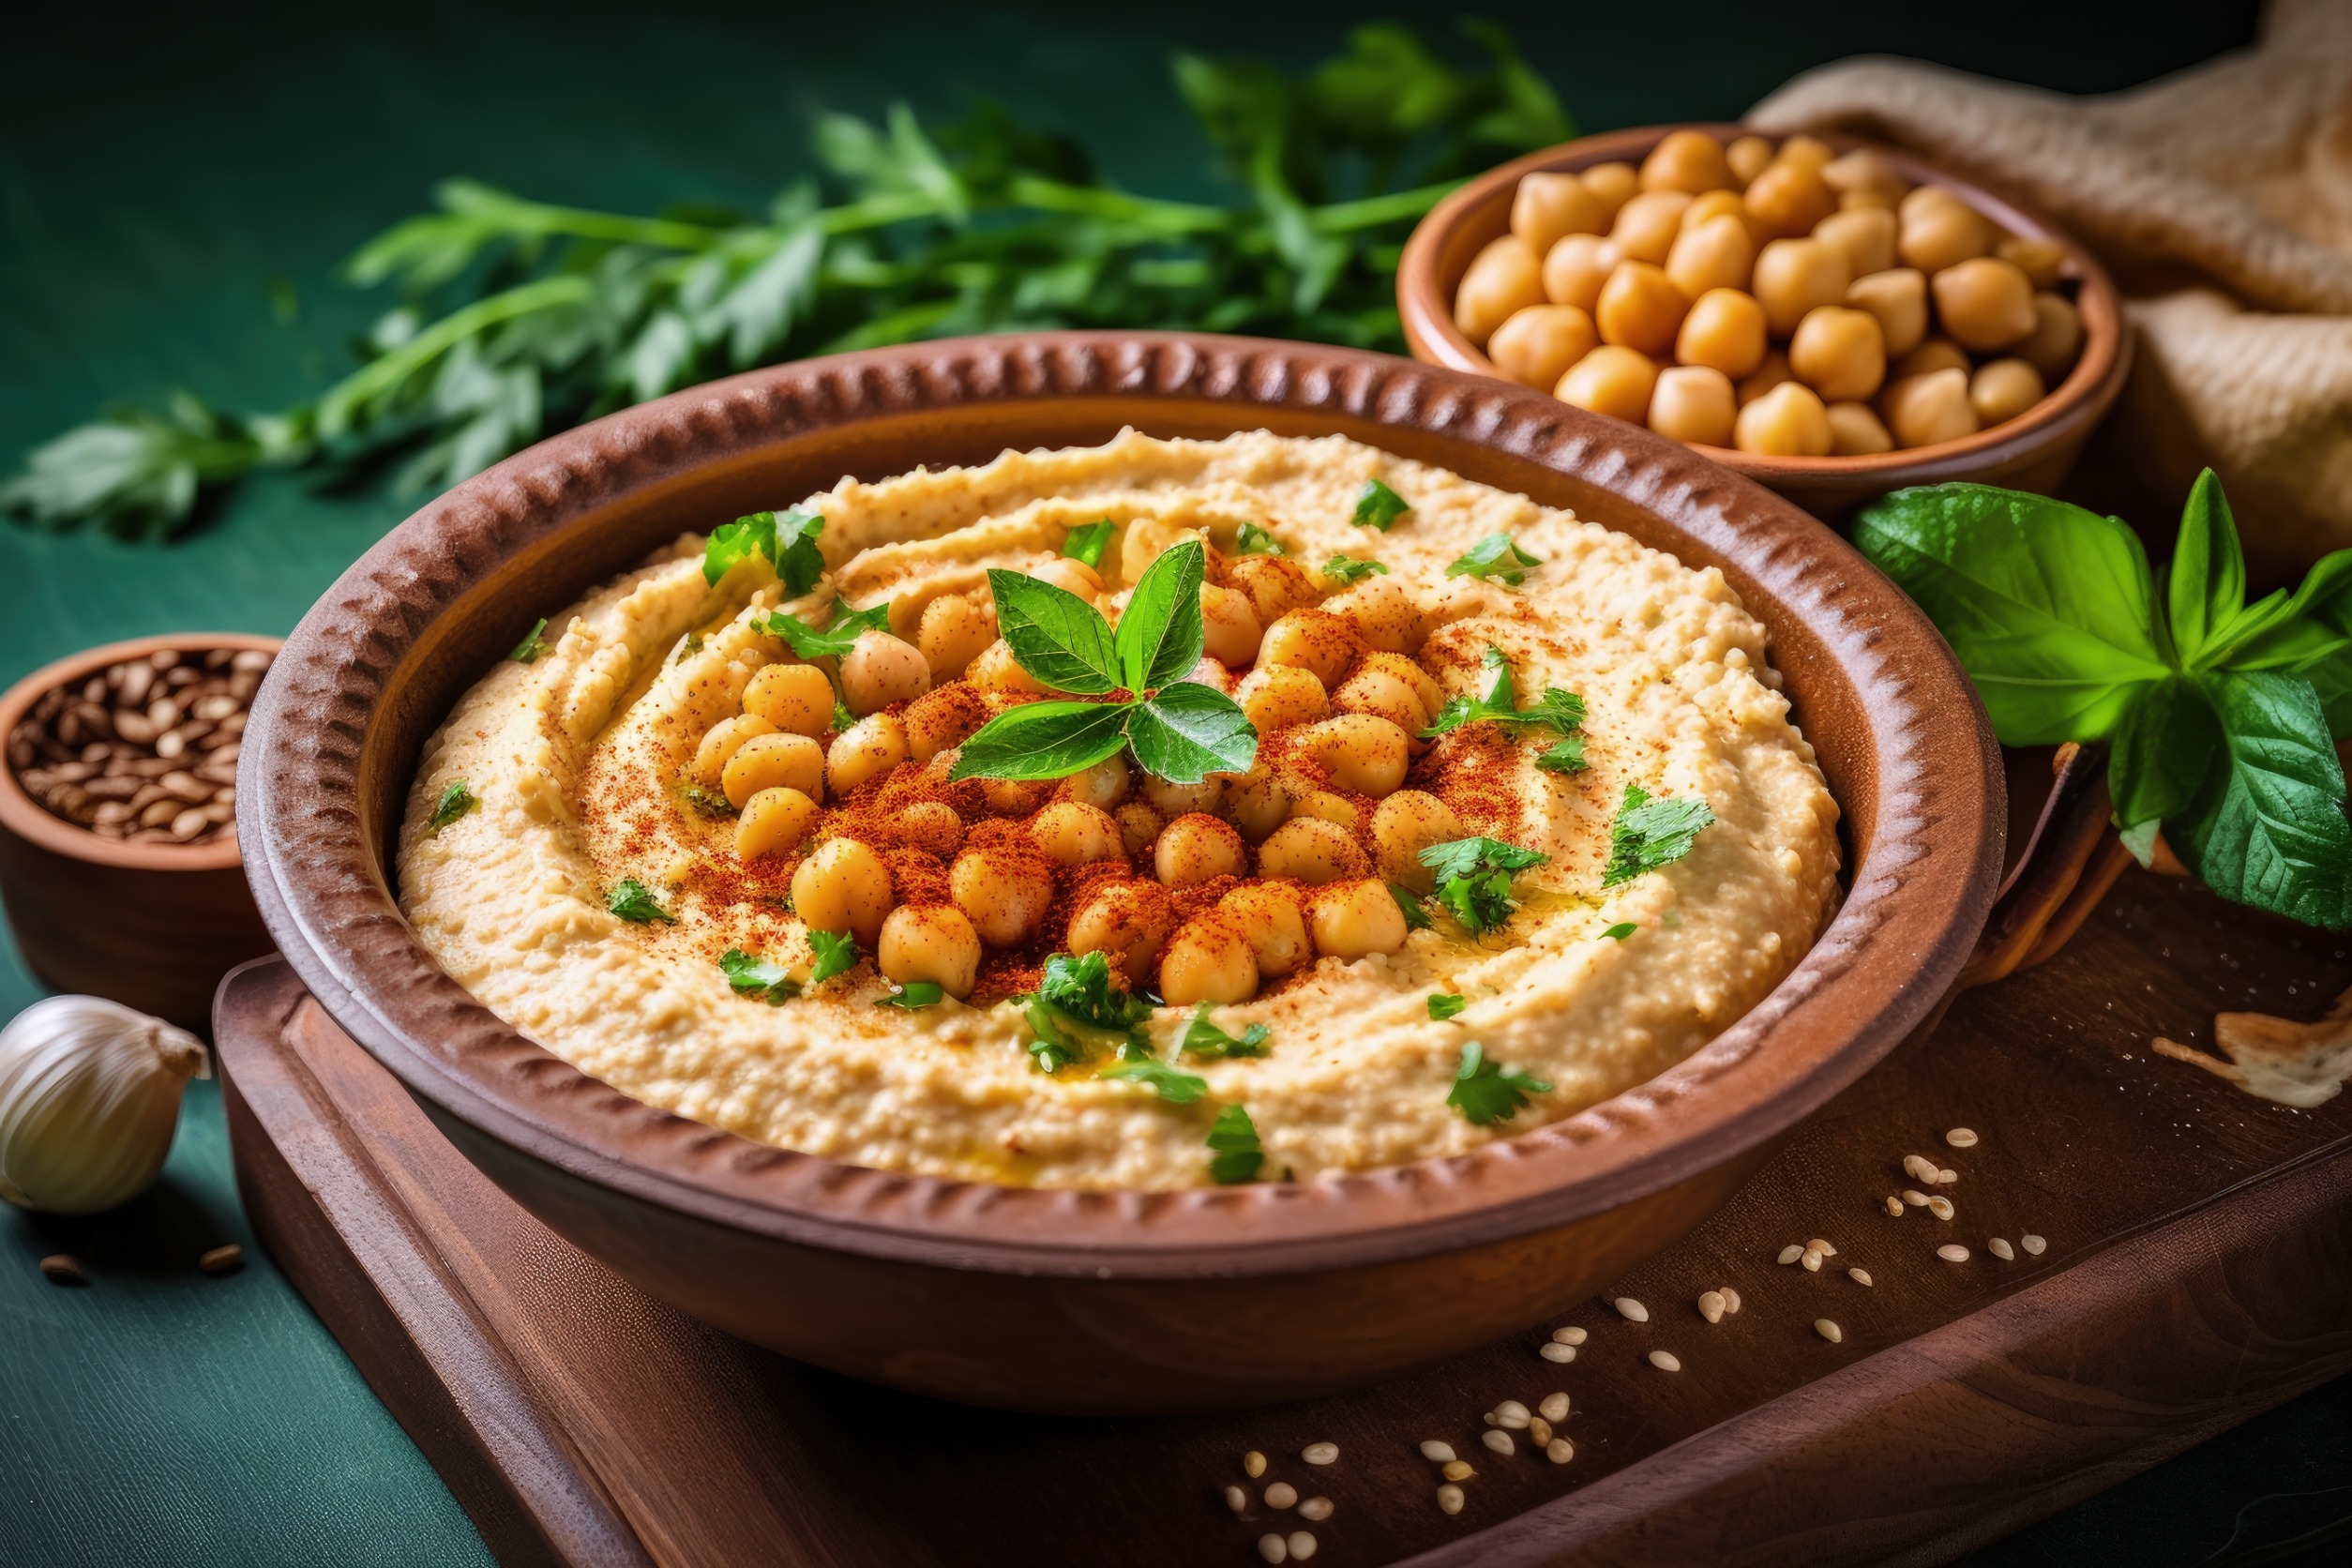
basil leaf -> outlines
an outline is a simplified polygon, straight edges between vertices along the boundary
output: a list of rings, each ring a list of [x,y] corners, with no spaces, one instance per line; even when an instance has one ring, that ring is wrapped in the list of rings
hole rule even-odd
[[[1126,731],[1131,710],[1123,704],[1072,701],[1038,701],[1020,704],[995,717],[963,743],[948,776],[951,781],[972,777],[1018,780],[1061,778],[1118,755],[1127,743]]]
[[[1660,868],[1686,855],[1694,846],[1696,836],[1717,820],[1705,800],[1652,797],[1638,785],[1629,785],[1611,827],[1611,854],[1600,887],[1605,890]]]
[[[2340,741],[2352,737],[2352,640],[2331,657],[2315,664],[2303,672],[2320,701],[2331,738]]]
[[[2185,503],[2166,585],[2170,627],[2177,655],[2184,667],[2196,669],[2211,642],[2244,610],[2245,570],[2238,532],[2231,512],[2212,469],[2202,470]]]
[[[762,625],[766,633],[781,638],[801,659],[846,656],[861,634],[870,630],[889,631],[889,601],[884,601],[867,609],[854,611],[837,603],[830,622],[822,629],[812,628],[796,617],[779,611],[768,616]]]
[[[609,892],[607,902],[608,911],[625,921],[641,924],[656,921],[675,923],[677,918],[660,906],[651,892],[636,879],[630,878],[622,881]]]
[[[1049,688],[1077,695],[1105,695],[1120,685],[1110,629],[1091,604],[1065,590],[1019,573],[992,568],[988,575],[998,613],[1000,632],[1019,667]]]
[[[1062,550],[1062,557],[1076,560],[1090,567],[1098,567],[1115,525],[1112,520],[1105,518],[1096,521],[1070,529],[1065,535]]]
[[[547,617],[539,617],[526,636],[507,656],[513,661],[525,664],[534,663],[543,651],[542,637],[548,625]]]
[[[1254,763],[1258,748],[1258,734],[1235,701],[1214,688],[1199,683],[1182,682],[1161,688],[1153,698],[1127,708],[1126,737],[1138,762],[1152,774],[1175,784],[1196,784],[1213,773],[1246,773]]]
[[[1412,508],[1400,495],[1376,476],[1367,480],[1357,496],[1351,518],[1355,524],[1385,532]]]
[[[1160,553],[1137,583],[1123,612],[1115,637],[1117,682],[1138,697],[1176,684],[1199,662],[1206,631],[1198,601],[1205,573],[1205,550],[1197,540],[1186,539]]]
[[[2345,819],[2345,776],[2327,735],[2324,710],[2309,680],[2268,672],[2209,675],[2203,683],[2224,731],[2225,770],[2217,788],[2209,788],[2166,837],[2201,879],[2222,897],[2334,931],[2352,928],[2352,822]]]
[[[2172,672],[2155,636],[2153,579],[2136,536],[2122,523],[2054,500],[1983,486],[1953,484],[1900,490],[1862,509],[1852,537],[1859,548],[1918,602],[1945,635],[1974,681],[2003,743],[2021,746],[2105,738],[2119,722],[2136,686]]]
[[[465,780],[452,780],[445,789],[428,821],[426,830],[429,835],[436,835],[444,828],[478,807],[480,802]]]
[[[877,1000],[873,1005],[880,1007],[895,1007],[909,1011],[920,1010],[939,1003],[944,997],[943,988],[935,982],[911,980],[891,995]]]
[[[816,957],[808,984],[815,985],[849,971],[859,961],[854,936],[848,932],[832,932],[811,928],[807,934]]]
[[[1208,1087],[1206,1079],[1156,1061],[1144,1060],[1124,1063],[1103,1069],[1098,1076],[1104,1078],[1137,1082],[1150,1088],[1162,1099],[1173,1104],[1191,1104],[1204,1097]]]
[[[1263,1162],[1263,1149],[1257,1130],[1244,1106],[1228,1104],[1219,1110],[1205,1142],[1214,1154],[1210,1163],[1211,1179],[1224,1185],[1247,1182],[1256,1178]]]
[[[2107,782],[2117,823],[2129,827],[2173,819],[2187,810],[2204,788],[2223,747],[2220,721],[2198,682],[2187,677],[2174,677],[2145,687],[2127,711],[2113,738]]]
[[[1359,560],[1341,553],[1333,555],[1318,568],[1318,575],[1342,584],[1351,584],[1373,575],[1388,575],[1390,568],[1376,560]]]
[[[1259,555],[1272,557],[1281,557],[1287,554],[1286,549],[1271,532],[1253,523],[1243,522],[1238,531],[1235,552],[1239,556]]]

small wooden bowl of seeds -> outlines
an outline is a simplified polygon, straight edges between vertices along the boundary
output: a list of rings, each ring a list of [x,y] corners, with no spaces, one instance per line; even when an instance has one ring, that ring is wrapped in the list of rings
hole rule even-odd
[[[37,671],[0,695],[0,735],[6,736],[7,766],[0,769],[0,892],[11,930],[34,975],[54,989],[105,996],[193,1030],[208,1032],[213,991],[228,968],[272,949],[241,868],[234,819],[236,768],[247,709],[280,643],[276,638],[227,633],[190,633],[139,639],[87,650]]]

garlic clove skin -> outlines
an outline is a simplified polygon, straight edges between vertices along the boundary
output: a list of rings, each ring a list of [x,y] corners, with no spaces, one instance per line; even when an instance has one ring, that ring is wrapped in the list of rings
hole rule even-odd
[[[188,1080],[206,1071],[204,1045],[187,1031],[110,1001],[84,995],[46,998],[23,1011],[0,1032],[0,1197],[19,1206],[64,1214],[87,1214],[118,1206],[143,1192],[158,1177],[173,1141],[182,1093]]]

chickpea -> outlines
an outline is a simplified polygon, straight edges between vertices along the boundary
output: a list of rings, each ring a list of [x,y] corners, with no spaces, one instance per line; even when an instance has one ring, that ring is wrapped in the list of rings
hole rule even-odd
[[[1213,812],[1221,801],[1226,786],[1217,776],[1212,776],[1193,784],[1179,784],[1147,773],[1142,776],[1141,792],[1144,799],[1164,817],[1170,818],[1195,812]]]
[[[1226,569],[1232,587],[1248,596],[1261,626],[1268,626],[1289,611],[1316,604],[1321,596],[1316,582],[1304,568],[1283,557],[1245,556],[1230,562]]]
[[[1667,369],[1659,375],[1647,415],[1649,428],[1676,441],[1721,447],[1730,445],[1738,413],[1733,384],[1723,371],[1704,365],[1683,365]]]
[[[1879,153],[1867,149],[1861,149],[1839,156],[1821,168],[1822,180],[1842,198],[1861,192],[1877,198],[1875,206],[1848,210],[1891,210],[1909,189],[1907,180]]]
[[[1833,159],[1834,151],[1817,137],[1800,133],[1790,137],[1782,143],[1776,158],[1819,173]]]
[[[1737,138],[1725,149],[1726,164],[1735,181],[1743,188],[1769,166],[1773,157],[1772,143],[1760,136],[1750,135]]]
[[[1181,543],[1190,540],[1209,544],[1201,529],[1166,519],[1143,519],[1129,523],[1121,539],[1121,567],[1124,581],[1137,582],[1160,554]]]
[[[885,977],[902,986],[928,981],[960,1001],[973,990],[982,952],[981,942],[969,919],[951,904],[919,907],[902,906],[893,910],[883,922],[877,944],[877,967]]]
[[[1613,214],[1608,204],[1588,188],[1580,175],[1574,173],[1533,173],[1522,177],[1515,193],[1510,218],[1510,230],[1528,241],[1541,254],[1566,234],[1576,233],[1600,234],[1606,230]]]
[[[1262,736],[1290,725],[1316,722],[1327,714],[1326,693],[1321,682],[1309,671],[1288,666],[1262,665],[1242,679],[1235,697],[1244,715]]]
[[[1419,853],[1430,845],[1461,838],[1465,835],[1456,812],[1437,796],[1423,792],[1406,790],[1388,796],[1375,811],[1370,831],[1380,875],[1419,893],[1429,893],[1435,885],[1434,874],[1418,860]]]
[[[1846,305],[1871,312],[1878,320],[1887,354],[1897,356],[1910,353],[1925,339],[1929,320],[1925,276],[1913,268],[1900,267],[1879,271],[1855,279],[1845,294]]]
[[[1606,204],[1612,219],[1639,189],[1638,174],[1631,162],[1612,161],[1588,167],[1581,173],[1587,188]]]
[[[1078,867],[1116,857],[1123,852],[1118,823],[1099,807],[1067,800],[1047,806],[1030,823],[1029,834],[1043,853],[1059,864]]]
[[[1782,153],[1744,188],[1744,202],[1759,234],[1771,239],[1805,235],[1837,208],[1837,198],[1824,181],[1819,169],[1790,158],[1785,146]]]
[[[1071,557],[1056,557],[1033,569],[1026,575],[1081,598],[1092,604],[1095,602],[1106,587],[1098,570],[1083,562]]]
[[[1488,354],[1502,375],[1520,384],[1547,390],[1598,341],[1596,327],[1589,311],[1575,306],[1546,304],[1527,308],[1515,313],[1498,329],[1488,346]]]
[[[772,788],[789,788],[817,800],[822,797],[826,753],[814,738],[798,734],[770,733],[751,737],[736,749],[721,772],[722,790],[730,803],[741,809],[756,794]]]
[[[1310,817],[1294,817],[1266,839],[1258,852],[1261,875],[1318,885],[1365,874],[1369,869],[1368,858],[1348,831],[1333,823]]]
[[[1753,292],[1764,309],[1771,333],[1777,339],[1791,336],[1806,312],[1820,306],[1841,304],[1853,277],[1844,253],[1816,238],[1776,238],[1759,252],[1755,268]]]
[[[1130,801],[1118,807],[1113,814],[1121,828],[1123,846],[1129,857],[1137,855],[1153,843],[1164,827],[1165,818],[1153,807],[1143,801]]]
[[[1901,198],[1892,194],[1869,188],[1847,191],[1839,197],[1840,211],[1879,210],[1895,211]]]
[[[1132,786],[1132,778],[1125,758],[1115,756],[1066,776],[1057,791],[1058,796],[1108,812],[1126,798]]]
[[[1217,908],[1238,921],[1251,946],[1260,977],[1271,979],[1291,972],[1308,960],[1311,955],[1300,901],[1294,890],[1283,884],[1260,882],[1237,888],[1221,897]]]
[[[1413,735],[1427,726],[1443,701],[1442,690],[1427,673],[1397,655],[1379,654],[1368,658],[1333,696],[1334,704],[1345,713],[1378,716]]]
[[[1488,243],[1472,261],[1458,289],[1455,308],[1455,322],[1467,339],[1483,347],[1495,330],[1516,310],[1544,301],[1541,255],[1526,238],[1509,233]]]
[[[1412,594],[1399,577],[1375,575],[1326,601],[1324,610],[1342,618],[1353,627],[1361,641],[1373,649],[1402,654],[1417,649],[1425,638],[1425,617]]]
[[[1839,306],[1820,306],[1808,312],[1800,323],[1787,350],[1792,374],[1828,400],[1864,400],[1877,392],[1885,378],[1886,357],[1883,335],[1876,317],[1864,310]]]
[[[1315,947],[1322,955],[1351,961],[1373,954],[1394,954],[1404,946],[1409,931],[1406,917],[1395,897],[1381,881],[1368,879],[1324,886],[1313,897],[1308,916]]]
[[[1409,762],[1409,735],[1404,729],[1386,719],[1364,714],[1347,714],[1321,722],[1307,731],[1306,748],[1338,788],[1354,793],[1379,797],[1392,792],[1401,786]]]
[[[1109,964],[1133,985],[1151,973],[1175,924],[1174,906],[1165,888],[1153,882],[1138,881],[1102,883],[1090,893],[1073,914],[1067,935],[1068,948],[1074,956],[1101,951]]]
[[[894,824],[902,841],[944,860],[951,858],[961,845],[965,827],[952,807],[937,801],[921,801],[909,806],[897,814]]]
[[[1730,187],[1734,178],[1724,147],[1708,133],[1691,128],[1672,131],[1660,141],[1639,166],[1638,180],[1643,190],[1667,189],[1696,194]]]
[[[1832,445],[1832,431],[1821,399],[1803,384],[1787,381],[1740,410],[1733,438],[1739,450],[1756,454],[1815,458],[1830,455]]]
[[[1793,379],[1787,354],[1782,349],[1775,348],[1769,350],[1756,370],[1737,383],[1737,400],[1741,409]]]
[[[827,783],[835,797],[846,797],[861,785],[888,773],[910,759],[910,751],[905,726],[897,716],[875,713],[835,738],[826,759]]]
[[[746,686],[743,704],[746,713],[761,720],[776,731],[817,737],[832,728],[836,692],[822,670],[807,663],[767,665],[754,674]]]
[[[2054,290],[2062,279],[2065,257],[2063,249],[2053,241],[2003,234],[1996,243],[1993,254],[2021,268],[2037,291]]]
[[[2041,376],[2031,364],[2019,356],[1993,360],[1978,368],[1969,382],[1969,400],[1983,425],[1996,425],[2025,412],[2040,401],[2046,391]]]
[[[838,666],[843,699],[853,713],[863,716],[919,697],[930,688],[930,673],[927,662],[915,647],[883,631],[871,630],[861,633]]]
[[[1048,688],[1019,667],[1006,642],[1000,639],[987,646],[971,663],[966,677],[972,685],[983,690],[1012,694],[1033,695],[1045,693]]]
[[[1423,709],[1433,718],[1448,699],[1445,689],[1435,677],[1412,659],[1395,653],[1376,652],[1366,656],[1359,669],[1391,674],[1410,686]]]
[[[1893,214],[1884,209],[1864,208],[1831,214],[1817,226],[1812,235],[1846,254],[1852,275],[1857,279],[1895,266],[1897,221]]]
[[[1726,216],[1738,219],[1753,242],[1753,232],[1744,203],[1738,191],[1726,188],[1697,195],[1684,211],[1678,229],[1678,240],[1715,218]]]
[[[1159,964],[1159,992],[1170,1007],[1189,1007],[1204,1002],[1221,1004],[1246,1002],[1258,993],[1259,972],[1255,951],[1240,920],[1229,912],[1212,909],[1186,921],[1168,940]]]
[[[691,770],[698,782],[707,788],[717,789],[722,786],[724,769],[738,749],[753,738],[775,732],[775,727],[756,715],[746,714],[719,721],[709,729],[698,745]]]
[[[1867,403],[1847,401],[1830,403],[1826,411],[1832,436],[1832,456],[1878,455],[1893,449],[1893,439],[1875,411]]]
[[[1714,288],[1741,289],[1747,284],[1754,266],[1756,249],[1743,220],[1727,215],[1713,218],[1680,234],[1669,253],[1663,274],[1684,301],[1693,300]],[[1605,306],[1609,294],[1606,285],[1602,297]]]
[[[918,764],[927,764],[942,751],[960,745],[986,721],[986,710],[969,687],[960,686],[930,692],[910,703],[899,716],[907,733],[911,759]]]
[[[960,677],[975,656],[995,639],[995,626],[989,614],[968,598],[951,593],[933,599],[923,609],[915,641],[936,682]]]
[[[999,947],[1017,947],[1036,935],[1041,928],[1052,898],[1053,885],[1050,876],[1033,856],[1000,847],[966,847],[949,867],[949,889],[956,905],[971,921],[983,942]]]
[[[1362,647],[1362,638],[1350,622],[1326,610],[1291,611],[1276,620],[1261,641],[1258,663],[1260,670],[1272,664],[1304,669],[1314,675],[1327,689],[1337,682]]]
[[[1913,190],[1904,199],[1898,212],[1898,253],[1905,264],[1931,275],[1968,260],[1985,255],[1991,249],[1993,234],[1989,223],[1969,205],[1943,188],[1931,186]]]
[[[1199,591],[1199,605],[1204,626],[1204,653],[1227,666],[1247,666],[1255,660],[1263,632],[1251,599],[1245,594],[1204,582]]]
[[[1685,365],[1709,367],[1734,380],[1752,374],[1762,362],[1768,346],[1766,319],[1762,306],[1752,296],[1735,288],[1708,290],[1694,302],[1677,336],[1675,357]]]
[[[2048,384],[2062,381],[2079,354],[2083,334],[2081,318],[2073,303],[2056,294],[2037,294],[2032,301],[2037,322],[2032,332],[2013,346],[2013,353],[2031,364]]]
[[[1262,842],[1287,820],[1291,812],[1288,790],[1271,767],[1261,762],[1242,777],[1229,785],[1222,809],[1235,825],[1244,839],[1253,845]]]
[[[798,846],[814,827],[821,810],[816,802],[798,789],[776,787],[757,792],[744,804],[739,817],[734,840],[735,852],[743,861],[787,851]]]
[[[1681,219],[1693,198],[1678,190],[1647,190],[1628,201],[1617,214],[1607,237],[1622,258],[1656,264],[1665,262],[1679,230]]]
[[[1930,279],[1937,318],[1945,332],[1965,348],[1984,354],[2014,344],[2028,336],[2037,325],[2032,285],[2024,272],[2013,264],[1990,257],[1977,257],[1933,274]]]
[[[853,838],[835,837],[823,841],[796,869],[791,884],[793,911],[809,929],[832,932],[849,931],[868,946],[876,941],[893,900],[892,882],[886,865],[873,850]]]
[[[1315,789],[1300,793],[1290,804],[1289,820],[1308,819],[1336,826],[1353,838],[1363,825],[1362,814],[1356,804],[1348,796],[1327,790]]]
[[[1968,397],[1969,374],[1964,368],[1947,368],[1898,379],[1888,385],[1879,399],[1879,409],[1899,444],[1907,447],[1923,446],[1962,438],[1978,430],[1979,419]]]
[[[981,781],[983,798],[991,813],[1003,817],[1024,817],[1036,810],[1057,786],[1051,781],[989,779]]]
[[[1154,846],[1154,870],[1160,881],[1169,886],[1190,886],[1217,877],[1241,875],[1246,867],[1246,853],[1242,837],[1232,825],[1214,816],[1197,812],[1177,817],[1165,827]]]
[[[1574,307],[1589,312],[1596,306],[1602,286],[1623,257],[1616,245],[1606,238],[1585,234],[1571,234],[1557,242],[1546,254],[1542,276],[1545,294],[1551,304]]]
[[[1659,370],[1653,359],[1629,347],[1606,344],[1591,352],[1562,377],[1554,393],[1560,400],[1600,414],[1637,423],[1644,418]]]

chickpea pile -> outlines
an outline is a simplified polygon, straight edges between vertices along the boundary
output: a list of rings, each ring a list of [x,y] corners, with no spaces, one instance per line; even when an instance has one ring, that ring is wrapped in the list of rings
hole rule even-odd
[[[1322,957],[1354,959],[1401,949],[1409,925],[1389,882],[1428,892],[1421,849],[1470,834],[1437,779],[1426,790],[1403,787],[1447,693],[1415,658],[1429,627],[1410,589],[1384,576],[1335,591],[1287,558],[1222,556],[1212,547],[1200,602],[1207,653],[1193,675],[1232,694],[1259,733],[1253,770],[1180,785],[1138,770],[1124,754],[1056,781],[949,780],[958,745],[994,716],[1047,693],[1010,656],[984,593],[931,598],[906,638],[868,629],[837,663],[839,695],[855,722],[834,733],[836,685],[821,664],[785,660],[762,666],[744,687],[741,709],[701,735],[684,780],[735,808],[731,851],[742,866],[789,869],[792,909],[810,929],[852,933],[891,982],[931,982],[957,999],[1012,990],[1050,952],[1101,952],[1130,986],[1153,988],[1171,1006],[1241,1002]],[[1027,569],[1114,615],[1121,602],[1093,566],[1060,557]],[[1197,534],[1147,520],[1126,527],[1120,565],[1131,583],[1163,548]]]
[[[1485,246],[1469,267],[1455,299],[1455,323],[1508,378],[1686,443],[1785,457],[1862,456],[1955,440],[2022,415],[2064,377],[2080,352],[2083,329],[2054,244],[2008,234],[1945,188],[1909,185],[1882,156],[1865,149],[1836,156],[1817,139],[1741,137],[1726,145],[1703,131],[1671,132],[1638,166],[1608,162],[1576,173],[1527,174],[1515,189],[1510,233]]]

